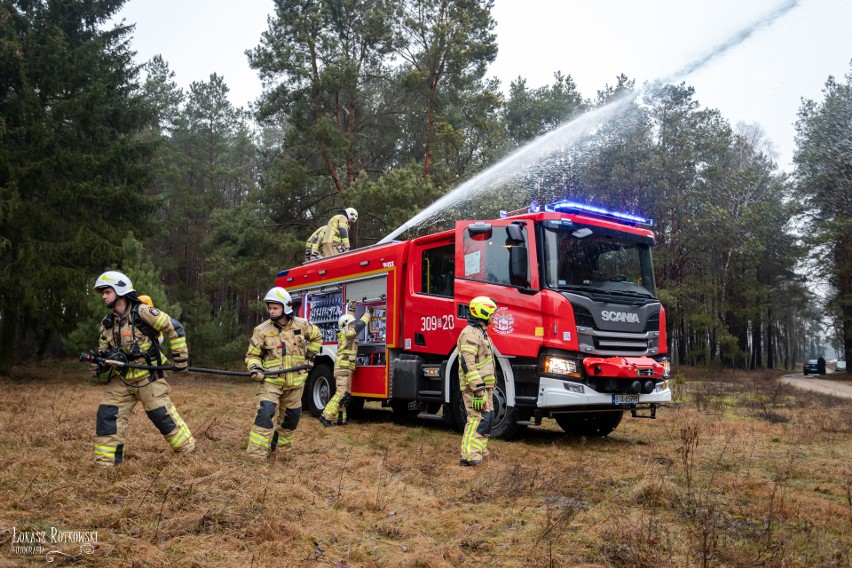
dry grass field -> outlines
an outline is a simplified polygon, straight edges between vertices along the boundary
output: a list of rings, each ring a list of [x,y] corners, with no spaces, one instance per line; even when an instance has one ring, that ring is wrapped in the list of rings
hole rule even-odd
[[[172,397],[197,439],[199,452],[185,459],[175,457],[138,405],[130,424],[125,464],[110,470],[93,464],[94,415],[104,387],[87,382],[84,365],[58,364],[16,369],[13,378],[0,380],[0,564],[7,565],[158,566],[348,567],[777,566],[850,566],[852,562],[852,401],[799,391],[776,382],[777,373],[732,374],[680,369],[675,384],[676,402],[652,420],[626,419],[609,438],[589,439],[567,436],[550,420],[516,442],[494,440],[492,460],[479,468],[458,467],[459,434],[433,423],[395,423],[390,412],[370,402],[366,419],[342,428],[323,429],[317,420],[304,415],[292,450],[269,463],[249,463],[242,452],[254,414],[254,385],[191,375],[171,379]],[[80,542],[49,544],[51,534],[69,539],[96,532],[96,543],[82,552]],[[41,550],[27,548],[21,537],[38,533],[49,543]]]

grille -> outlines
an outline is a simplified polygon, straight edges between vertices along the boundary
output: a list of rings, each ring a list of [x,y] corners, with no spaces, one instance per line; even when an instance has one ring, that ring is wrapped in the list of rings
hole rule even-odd
[[[623,352],[634,352],[645,353],[648,347],[647,340],[632,341],[621,339],[615,340],[602,337],[594,337],[594,346],[597,351],[612,351],[617,350]]]
[[[660,312],[655,312],[650,314],[646,323],[645,332],[658,332],[660,325]]]
[[[591,312],[587,309],[581,306],[573,305],[572,303],[572,307],[573,307],[576,325],[580,327],[586,327],[595,328],[595,322]]]

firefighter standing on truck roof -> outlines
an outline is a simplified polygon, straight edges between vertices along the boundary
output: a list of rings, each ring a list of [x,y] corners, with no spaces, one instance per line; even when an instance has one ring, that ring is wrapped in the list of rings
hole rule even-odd
[[[106,466],[118,465],[124,460],[125,432],[129,417],[137,402],[142,402],[147,415],[176,453],[193,452],[195,445],[194,437],[169,398],[170,387],[162,376],[162,372],[142,369],[127,369],[123,377],[120,369],[101,363],[95,370],[98,377],[120,380],[112,381],[97,410],[95,450],[97,463]],[[158,334],[167,333],[170,339],[175,371],[185,371],[188,365],[188,351],[185,334],[181,325],[165,313],[141,303],[129,278],[120,272],[109,271],[102,274],[95,282],[94,289],[112,311],[100,324],[99,355],[105,359],[125,360],[132,364],[164,366],[167,362],[160,352]]]
[[[493,345],[488,337],[486,329],[492,315],[497,309],[496,301],[486,296],[479,296],[472,299],[469,305],[470,313],[468,324],[459,335],[457,342],[459,361],[459,384],[467,413],[467,421],[462,438],[460,466],[476,466],[488,455],[487,444],[493,422],[493,389],[496,384],[493,354]]]
[[[337,390],[318,419],[326,427],[332,426],[332,422],[337,418],[337,425],[348,425],[347,407],[351,397],[351,383],[356,364],[358,345],[358,335],[369,324],[371,317],[371,307],[366,307],[365,312],[360,319],[356,321],[354,313],[356,309],[354,303],[350,303],[346,314],[342,315],[338,321],[338,343],[337,356],[334,368],[334,376]]]
[[[312,366],[316,355],[320,351],[322,338],[320,330],[306,320],[294,316],[290,294],[282,287],[273,287],[264,298],[270,318],[254,328],[246,356],[245,362],[253,380],[260,381],[257,391],[257,413],[248,437],[247,453],[254,458],[266,458],[280,445],[286,449],[290,449],[302,411],[302,394],[309,370],[299,370],[277,375],[265,376],[265,372],[305,365]],[[279,412],[280,424],[276,429],[274,421],[277,408]]]
[[[353,207],[348,207],[331,218],[326,226],[325,234],[322,243],[321,253],[322,257],[328,257],[343,253],[350,249],[349,231],[350,223],[356,222],[358,218],[358,213]]]
[[[320,258],[320,248],[323,242],[327,226],[328,225],[324,225],[315,230],[305,243],[305,258],[304,262]]]

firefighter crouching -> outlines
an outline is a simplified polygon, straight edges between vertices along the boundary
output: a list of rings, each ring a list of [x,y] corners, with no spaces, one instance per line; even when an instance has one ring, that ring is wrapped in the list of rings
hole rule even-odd
[[[320,253],[320,248],[322,245],[327,227],[327,225],[324,225],[315,230],[307,240],[305,246],[304,256],[305,256],[304,262],[321,258]]]
[[[113,466],[122,463],[125,449],[125,432],[129,417],[137,402],[141,402],[147,415],[176,453],[193,452],[195,445],[194,437],[169,398],[170,387],[160,372],[141,369],[127,369],[123,377],[116,368],[101,364],[95,371],[99,377],[112,379],[97,412],[95,451],[97,463],[104,466]],[[162,366],[169,364],[160,351],[158,336],[164,333],[169,337],[176,371],[186,370],[188,363],[188,351],[185,334],[181,325],[165,313],[140,302],[128,277],[120,272],[109,271],[102,274],[95,282],[94,289],[112,311],[100,324],[99,351],[102,357],[122,359],[132,364]]]
[[[245,360],[246,365],[254,380],[261,381],[257,390],[257,413],[248,437],[247,453],[254,458],[267,458],[280,444],[285,450],[290,448],[300,419],[302,408],[301,398],[309,370],[302,370],[276,375],[265,376],[264,371],[274,371],[306,364],[313,365],[315,357],[320,350],[322,337],[319,329],[305,320],[294,316],[290,294],[283,288],[274,286],[264,297],[270,318],[256,327],[253,332]],[[281,423],[276,429],[274,421],[277,409]]]
[[[365,312],[357,322],[354,314],[355,308],[354,304],[350,303],[346,314],[342,315],[338,321],[338,341],[337,356],[334,368],[336,391],[320,416],[319,421],[326,427],[331,426],[336,417],[338,425],[348,425],[347,407],[351,397],[351,388],[352,376],[356,367],[356,363],[358,347],[358,335],[369,324],[371,317],[371,308],[367,307]]]
[[[332,217],[329,221],[326,226],[325,234],[322,240],[321,253],[323,258],[337,255],[350,250],[350,242],[349,235],[350,223],[356,222],[358,218],[358,213],[354,208],[349,207]]]
[[[493,345],[488,337],[486,329],[492,315],[497,309],[497,304],[492,298],[479,296],[472,299],[469,305],[470,313],[468,324],[459,335],[457,342],[459,358],[459,382],[467,414],[467,420],[462,439],[460,466],[477,466],[488,454],[487,445],[493,422],[493,389],[496,384],[493,354]]]

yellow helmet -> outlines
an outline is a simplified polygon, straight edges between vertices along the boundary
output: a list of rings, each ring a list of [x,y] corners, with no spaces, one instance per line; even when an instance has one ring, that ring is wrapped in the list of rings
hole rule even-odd
[[[146,295],[142,295],[138,296],[138,298],[142,303],[146,304],[151,307],[154,307],[153,301],[150,296]]]
[[[471,300],[469,305],[471,314],[476,318],[488,321],[490,317],[497,309],[497,304],[495,300],[486,296],[477,296]]]

